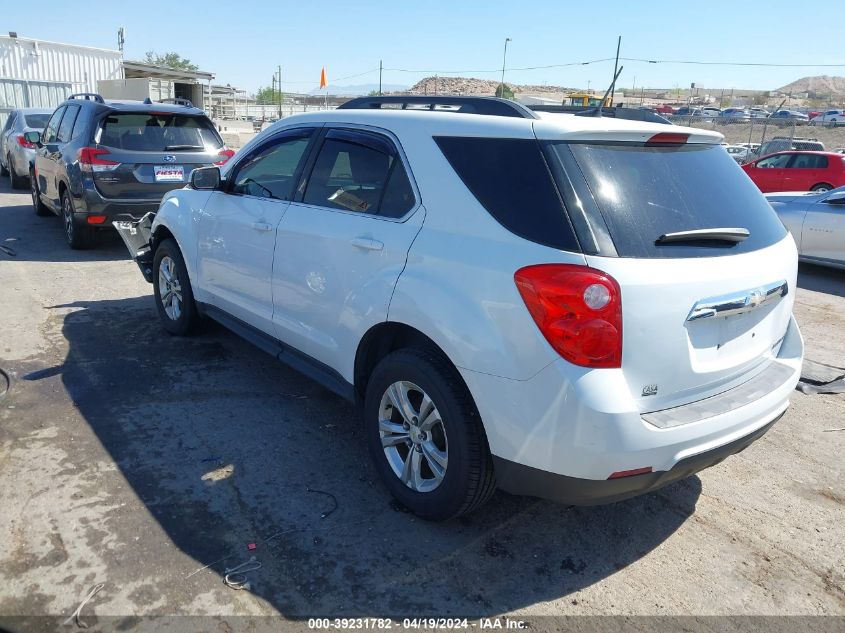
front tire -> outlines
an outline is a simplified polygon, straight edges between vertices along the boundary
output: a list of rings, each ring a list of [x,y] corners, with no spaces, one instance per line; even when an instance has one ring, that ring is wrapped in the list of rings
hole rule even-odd
[[[379,362],[368,381],[364,404],[365,431],[371,456],[383,481],[393,496],[403,505],[422,518],[430,520],[445,520],[473,511],[485,503],[495,491],[495,479],[491,455],[481,420],[471,396],[457,371],[445,358],[428,350],[409,348],[391,353]]]
[[[156,306],[164,328],[171,334],[179,336],[188,336],[196,330],[199,319],[187,270],[180,250],[174,239],[165,239],[156,249],[153,265],[153,283]]]

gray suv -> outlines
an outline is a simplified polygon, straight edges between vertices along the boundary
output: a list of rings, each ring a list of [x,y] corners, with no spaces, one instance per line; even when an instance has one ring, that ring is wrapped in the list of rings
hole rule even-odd
[[[111,227],[114,221],[139,220],[145,213],[157,210],[164,194],[187,183],[193,168],[223,164],[235,153],[225,146],[214,126],[202,110],[183,100],[167,103],[105,101],[99,94],[85,93],[71,96],[55,110],[42,134],[28,133],[26,138],[38,146],[30,177],[33,205],[37,216],[52,212],[62,217],[68,244],[73,249],[89,248],[96,230]]]

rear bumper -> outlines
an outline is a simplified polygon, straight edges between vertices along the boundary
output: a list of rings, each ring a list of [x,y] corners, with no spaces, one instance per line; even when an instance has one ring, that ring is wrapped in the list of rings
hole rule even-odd
[[[110,227],[112,222],[121,221],[128,222],[140,220],[146,213],[157,211],[160,205],[160,198],[154,198],[142,200],[118,200],[105,198],[98,192],[93,184],[86,183],[81,197],[76,200],[75,209],[75,222],[80,225],[88,225],[88,216],[93,215],[106,216],[106,220],[98,225],[93,225],[101,228]]]
[[[669,470],[604,480],[589,480],[552,473],[494,456],[494,465],[498,484],[501,489],[512,494],[540,497],[569,505],[588,506],[616,502],[651,492],[717,464],[729,456],[740,452],[762,436],[783,416],[782,412],[773,420],[750,434],[715,449],[683,459]]]
[[[497,468],[498,485],[507,491],[556,499],[572,504],[609,502],[652,490],[714,464],[756,440],[783,414],[800,375],[804,343],[792,317],[778,352],[770,358],[770,365],[781,378],[773,382],[751,380],[711,398],[660,412],[660,417],[640,411],[621,370],[581,370],[561,360],[551,364],[529,380],[519,381],[464,370],[460,370],[480,412]],[[651,467],[652,473],[610,480],[611,473]]]

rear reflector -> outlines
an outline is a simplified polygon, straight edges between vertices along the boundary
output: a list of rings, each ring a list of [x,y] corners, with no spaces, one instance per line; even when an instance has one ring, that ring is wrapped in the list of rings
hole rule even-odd
[[[662,132],[651,136],[645,144],[648,146],[659,145],[676,145],[685,144],[688,140],[690,135],[688,134],[669,132]]]
[[[103,224],[106,220],[106,215],[89,215],[87,218],[87,223],[96,225]]]
[[[650,465],[649,467],[647,467],[623,471],[618,471],[611,474],[607,479],[612,479],[621,478],[638,475],[644,474],[651,473],[653,469]]]

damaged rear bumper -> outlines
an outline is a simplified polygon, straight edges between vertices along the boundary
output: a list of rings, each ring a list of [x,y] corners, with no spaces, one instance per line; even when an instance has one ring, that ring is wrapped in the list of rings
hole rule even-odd
[[[114,221],[113,225],[129,250],[130,256],[138,265],[146,281],[152,284],[153,280],[152,268],[153,262],[152,233],[152,223],[156,213],[148,212],[139,220],[126,221],[122,220]]]

